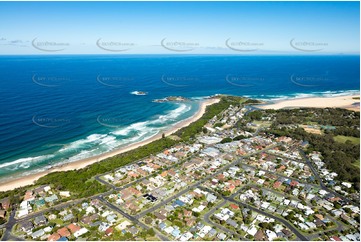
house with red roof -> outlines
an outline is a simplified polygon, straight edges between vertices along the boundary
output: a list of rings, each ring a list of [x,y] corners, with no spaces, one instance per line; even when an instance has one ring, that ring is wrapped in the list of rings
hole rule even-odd
[[[276,181],[273,186],[274,189],[278,189],[281,185],[282,183],[280,181]]]
[[[230,204],[230,208],[236,210],[240,209],[239,208],[239,206],[235,204],[231,203],[233,204]]]
[[[61,236],[57,233],[53,233],[55,234],[50,235],[47,240],[50,241],[55,241],[59,240]]]
[[[106,237],[107,236],[109,236],[113,234],[113,229],[114,228],[110,227],[109,228],[105,230]]]
[[[57,231],[58,234],[62,237],[67,237],[71,235],[69,231],[66,227],[64,227],[58,230]]]
[[[81,227],[73,223],[67,226],[67,227],[71,232],[72,234],[80,230],[81,228]]]
[[[294,187],[298,185],[298,182],[294,180],[292,182],[291,180],[290,186]]]
[[[342,241],[339,237],[335,236],[332,236],[330,239],[334,241]]]

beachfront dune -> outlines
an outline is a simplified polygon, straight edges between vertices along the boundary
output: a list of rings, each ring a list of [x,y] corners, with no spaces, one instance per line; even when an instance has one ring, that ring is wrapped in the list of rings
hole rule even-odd
[[[360,102],[359,95],[351,95],[349,96],[325,97],[321,97],[303,98],[288,100],[277,101],[272,103],[256,106],[262,109],[272,109],[293,108],[303,107],[324,108],[343,108],[355,111],[360,111]]]

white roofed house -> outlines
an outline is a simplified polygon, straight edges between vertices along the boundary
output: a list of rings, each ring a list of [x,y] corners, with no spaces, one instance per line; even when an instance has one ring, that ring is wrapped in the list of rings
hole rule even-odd
[[[95,213],[95,211],[96,211],[94,207],[90,206],[86,208],[86,214]]]
[[[206,200],[211,203],[214,203],[217,199],[218,198],[214,195],[210,193],[209,192],[206,196]]]
[[[65,197],[70,197],[70,192],[68,191],[60,191],[59,194],[60,196]]]
[[[255,225],[252,225],[248,228],[247,233],[253,236],[257,233],[258,230]]]
[[[46,232],[42,229],[38,230],[32,233],[31,236],[33,239],[36,239],[44,235],[45,233]]]
[[[54,194],[48,197],[45,197],[45,201],[49,203],[52,203],[58,200],[58,199],[57,195]]]
[[[352,186],[352,184],[347,182],[342,182],[341,185],[345,186],[343,187],[351,188]]]
[[[79,229],[81,230],[76,231],[73,235],[77,238],[80,236],[81,236],[87,233],[88,231],[88,229],[84,228]]]
[[[117,220],[117,215],[113,214],[111,214],[106,217],[107,221],[111,224],[114,224]]]
[[[45,192],[49,192],[51,189],[51,187],[50,186],[46,186],[43,188]]]
[[[204,154],[208,156],[214,157],[218,157],[220,153],[221,152],[217,149],[212,147],[209,147],[205,149],[201,152]]]
[[[19,208],[18,212],[17,216],[19,217],[22,217],[28,215],[32,210],[32,206],[31,208],[30,202],[23,200],[20,204],[20,210]]]
[[[266,230],[266,234],[268,238],[268,240],[272,241],[273,240],[277,238],[277,234],[273,231],[269,230]]]
[[[112,182],[114,181],[114,177],[108,174],[104,176],[104,177],[107,181]]]

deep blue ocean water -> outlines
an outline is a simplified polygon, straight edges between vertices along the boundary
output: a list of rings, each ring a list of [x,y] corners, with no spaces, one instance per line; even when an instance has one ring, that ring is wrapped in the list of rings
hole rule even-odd
[[[12,175],[27,174],[46,169],[55,164],[69,162],[99,154],[133,142],[140,141],[157,133],[169,126],[192,115],[197,110],[200,98],[216,94],[232,94],[264,99],[281,99],[298,97],[340,95],[347,93],[359,92],[360,78],[360,67],[359,56],[168,56],[90,56],[0,56],[0,178]],[[156,103],[151,100],[176,95],[188,97],[191,101],[183,103]],[[133,95],[133,91],[145,91],[147,95]]]

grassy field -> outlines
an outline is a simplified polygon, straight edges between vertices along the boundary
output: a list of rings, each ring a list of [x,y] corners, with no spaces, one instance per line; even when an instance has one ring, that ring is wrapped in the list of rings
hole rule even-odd
[[[269,126],[273,123],[270,121],[260,121],[256,120],[254,121],[253,122],[253,123],[262,127],[271,127]]]
[[[59,218],[55,219],[49,221],[55,223],[56,223],[56,224],[61,226],[65,223]]]
[[[348,136],[337,135],[339,136],[335,136],[334,139],[335,141],[339,142],[344,143],[348,140],[349,140],[354,144],[360,144],[360,138]]]

